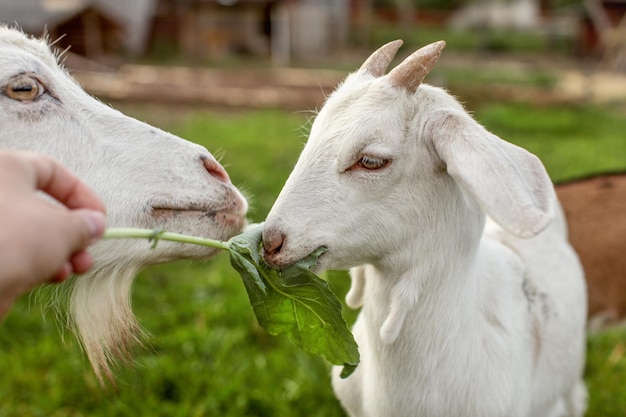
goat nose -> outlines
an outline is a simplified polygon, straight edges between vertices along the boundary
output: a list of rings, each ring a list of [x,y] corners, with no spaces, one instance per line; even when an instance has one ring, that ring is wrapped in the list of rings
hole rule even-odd
[[[226,183],[230,183],[230,179],[225,169],[216,161],[210,157],[202,156],[201,158],[203,162],[205,168],[210,175],[220,181]]]
[[[276,229],[272,228],[273,229],[265,229],[263,233],[263,246],[265,254],[263,255],[269,257],[276,256],[280,251],[284,243],[285,237],[283,233]]]

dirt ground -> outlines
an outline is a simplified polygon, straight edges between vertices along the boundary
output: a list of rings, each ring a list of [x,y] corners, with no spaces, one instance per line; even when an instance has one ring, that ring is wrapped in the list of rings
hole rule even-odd
[[[557,185],[557,193],[562,204],[569,224],[570,240],[579,255],[587,276],[589,299],[589,312],[592,319],[591,326],[596,328],[606,324],[613,324],[626,318],[626,173],[600,175],[582,180]]]
[[[292,110],[310,110],[319,108],[325,99],[345,77],[350,71],[342,70],[273,67],[267,68],[218,68],[125,64],[117,68],[104,67],[69,53],[66,65],[71,73],[88,92],[104,100],[153,102],[185,104],[198,104],[228,108],[280,108]],[[626,74],[602,71],[590,64],[569,59],[540,56],[527,57],[448,52],[441,57],[438,67],[460,69],[480,69],[491,72],[500,71],[523,78],[525,73],[550,72],[559,80],[551,89],[522,85],[501,85],[490,83],[482,94],[492,95],[496,100],[498,96],[536,103],[565,102],[613,102],[626,101]],[[347,69],[356,70],[366,52],[338,58]],[[436,85],[442,82],[436,75],[429,77],[428,82]],[[462,95],[463,85],[457,85],[453,93]]]
[[[277,108],[292,110],[312,110],[320,107],[324,99],[347,74],[343,72],[327,70],[312,70],[277,68],[263,70],[190,68],[180,67],[159,67],[140,65],[125,65],[116,72],[73,71],[72,74],[87,91],[104,100],[127,101],[212,106],[228,109]]]

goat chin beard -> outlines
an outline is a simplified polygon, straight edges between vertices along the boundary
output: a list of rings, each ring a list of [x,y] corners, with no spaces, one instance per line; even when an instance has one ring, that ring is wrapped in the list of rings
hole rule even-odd
[[[97,378],[102,385],[107,381],[115,386],[113,367],[131,362],[133,349],[142,346],[146,336],[146,332],[137,321],[133,312],[131,299],[133,282],[141,270],[155,262],[145,259],[139,264],[135,261],[125,261],[96,263],[89,272],[73,278],[62,284],[49,288],[54,288],[52,297],[47,298],[58,314],[60,323],[69,327],[76,335],[87,355]],[[208,259],[217,253],[217,249],[189,245],[188,251],[185,255],[185,259]],[[159,262],[181,259],[179,246],[176,256],[168,256],[169,251],[162,249],[159,253]],[[164,249],[169,245],[180,245],[172,242],[159,242],[159,248]]]
[[[73,278],[62,284],[46,287],[53,290],[52,297],[45,297],[49,302],[48,306],[55,309],[60,322],[69,327],[76,335],[85,350],[96,376],[101,384],[105,385],[105,380],[114,385],[114,376],[112,368],[118,364],[130,361],[132,349],[144,339],[145,333],[134,316],[131,305],[131,293],[133,281],[142,268],[130,263],[122,263],[117,265],[95,266],[90,272]]]

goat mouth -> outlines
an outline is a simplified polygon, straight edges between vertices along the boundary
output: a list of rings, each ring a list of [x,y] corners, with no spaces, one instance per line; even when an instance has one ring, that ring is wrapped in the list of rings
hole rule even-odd
[[[315,273],[319,272],[322,268],[323,258],[328,250],[327,245],[322,245],[301,258],[295,259],[287,257],[283,257],[280,253],[276,255],[268,254],[263,249],[263,257],[266,264],[272,268],[277,269],[286,269],[296,264],[300,264]]]
[[[177,207],[169,207],[155,206],[150,209],[152,217],[158,220],[173,220],[180,217],[186,217],[209,218],[214,220],[217,222],[242,229],[246,223],[245,214],[231,208],[212,209],[199,207],[189,207],[185,208]]]

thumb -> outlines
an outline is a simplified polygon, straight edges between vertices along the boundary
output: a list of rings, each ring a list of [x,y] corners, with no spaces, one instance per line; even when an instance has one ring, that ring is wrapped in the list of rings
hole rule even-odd
[[[71,243],[73,251],[77,251],[85,248],[91,244],[95,240],[101,237],[106,227],[106,222],[105,215],[99,211],[87,209],[77,209],[70,212],[74,225],[74,229],[77,233],[75,235],[75,240]]]
[[[88,209],[75,209],[67,212],[68,220],[65,224],[62,236],[65,236],[66,252],[68,258],[57,272],[50,280],[50,282],[62,282],[74,273],[84,273],[91,267],[93,260],[86,250],[86,248],[103,234],[106,226],[105,217],[102,212]]]

